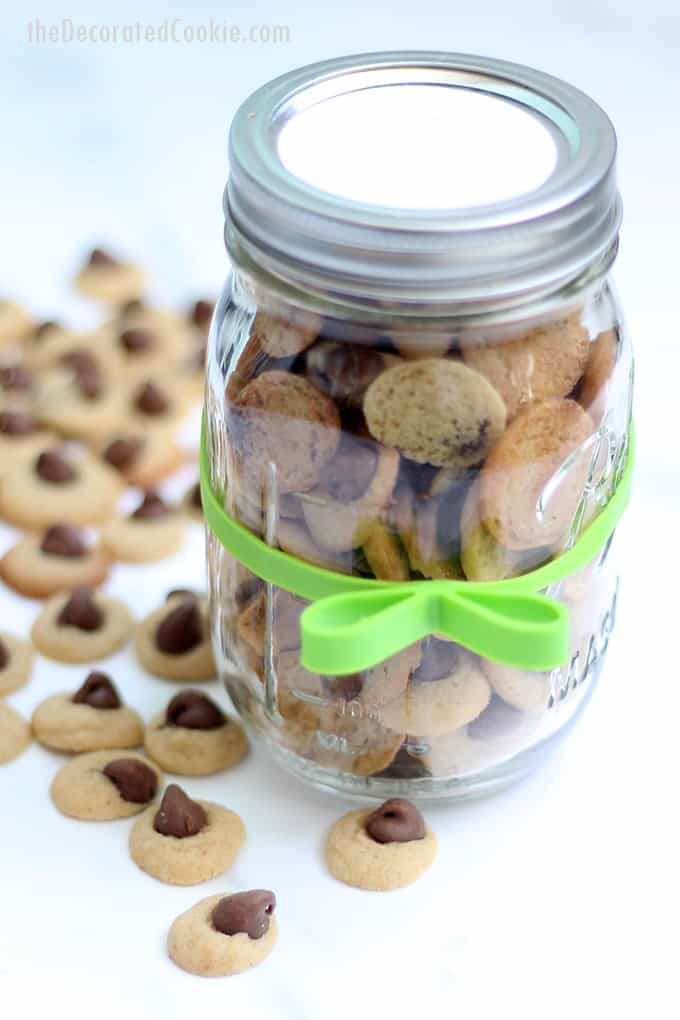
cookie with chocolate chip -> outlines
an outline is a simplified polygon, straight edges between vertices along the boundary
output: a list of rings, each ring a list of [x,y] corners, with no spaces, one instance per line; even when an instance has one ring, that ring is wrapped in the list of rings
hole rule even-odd
[[[150,490],[145,493],[136,508],[126,517],[117,518],[104,525],[101,534],[102,546],[113,559],[123,562],[136,563],[154,562],[171,556],[179,550],[183,542],[185,526],[183,517],[154,491]]]
[[[262,962],[272,951],[278,935],[278,928],[274,913],[277,899],[271,891],[258,889],[229,895],[218,894],[206,898],[181,915],[173,922],[168,937],[168,952],[171,959],[184,970],[195,975],[209,977],[229,976],[243,972]]]
[[[61,662],[74,663],[93,662],[108,657],[128,642],[132,631],[133,621],[125,603],[82,585],[70,592],[61,592],[48,599],[32,626],[31,637],[35,646],[44,656]]]
[[[248,751],[248,740],[240,724],[233,718],[225,714],[211,698],[198,691],[184,690],[173,697],[164,711],[151,719],[147,727],[145,739],[145,749],[148,755],[167,771],[178,775],[207,775],[233,767],[243,759]]]
[[[0,491],[0,515],[10,522],[24,528],[43,529],[57,522],[62,522],[75,525],[98,523],[110,517],[122,489],[122,484],[115,471],[90,454],[82,452],[78,455],[61,447],[46,447],[28,462],[17,464],[5,474]]]
[[[145,292],[146,280],[143,271],[137,266],[130,262],[122,260],[101,248],[94,248],[89,254],[74,280],[75,288],[84,296],[109,305],[121,305],[130,300],[138,298]]]
[[[42,427],[32,412],[24,407],[12,405],[0,407],[0,478],[9,474],[13,468],[31,462],[54,441],[53,435]]]
[[[112,748],[121,749],[138,747],[143,743],[144,724],[136,712],[124,704],[110,676],[98,669],[89,673],[80,687],[75,691],[62,692],[48,697],[38,705],[33,714],[31,723],[34,736],[42,745],[54,750],[76,753]]]
[[[388,891],[409,885],[419,878],[433,863],[437,850],[437,839],[417,808],[409,801],[399,798],[392,798],[375,810],[363,809],[352,811],[342,817],[333,825],[326,840],[325,855],[330,871],[339,881],[358,888],[377,891]]]
[[[179,785],[171,784],[166,789],[159,806],[152,806],[137,819],[130,833],[129,846],[131,857],[141,870],[167,884],[187,886],[207,881],[221,874],[232,866],[245,840],[245,827],[239,815],[218,804],[202,800],[193,800]]]
[[[25,597],[41,599],[46,598],[58,592],[81,586],[97,587],[103,583],[110,570],[110,559],[100,546],[89,541],[81,529],[65,524],[55,524],[40,535],[26,535],[7,551],[0,561],[0,576],[7,585]]]
[[[101,750],[77,755],[61,767],[54,777],[50,789],[52,800],[61,813],[80,820],[99,821],[127,818],[140,813],[155,800],[163,780],[162,774],[156,765],[141,755],[127,750]]]
[[[135,632],[135,651],[142,666],[155,676],[178,681],[196,681],[213,679],[217,673],[210,638],[206,600],[191,593],[170,594],[164,604],[149,614],[137,626]]]

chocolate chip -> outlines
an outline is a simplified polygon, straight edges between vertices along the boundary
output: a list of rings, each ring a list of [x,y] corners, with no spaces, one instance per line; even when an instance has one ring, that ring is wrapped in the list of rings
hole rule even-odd
[[[169,409],[169,402],[167,398],[160,388],[153,381],[148,381],[141,387],[136,396],[135,403],[136,408],[141,412],[147,415],[154,416],[163,414]]]
[[[155,642],[158,649],[166,654],[174,655],[183,654],[198,646],[204,639],[202,619],[198,605],[195,600],[186,600],[169,612],[156,628]]]
[[[74,695],[72,699],[73,703],[85,704],[96,709],[105,710],[116,709],[121,706],[120,698],[108,675],[99,671],[93,671],[88,674],[84,682]]]
[[[189,321],[195,326],[201,329],[207,329],[210,325],[214,308],[214,304],[206,300],[197,300],[189,311]]]
[[[75,589],[55,620],[59,626],[72,626],[80,630],[91,632],[100,629],[103,623],[104,615],[93,599],[92,590],[84,585]]]
[[[36,431],[36,422],[32,415],[28,412],[15,410],[0,411],[0,433],[12,436],[21,436],[28,435]]]
[[[183,838],[195,835],[201,831],[207,823],[207,815],[202,806],[188,797],[186,793],[176,784],[170,784],[167,788],[162,799],[159,809],[155,815],[153,824],[155,831],[162,835]]]
[[[226,717],[219,707],[207,696],[199,692],[191,690],[184,690],[175,695],[168,704],[166,711],[166,725],[177,726],[188,729],[205,730],[215,729],[223,725],[226,721]]]
[[[306,360],[306,374],[310,381],[319,389],[335,400],[341,402],[349,400],[356,402],[385,367],[385,360],[381,353],[370,348],[342,343],[337,344],[324,341],[315,345],[308,350]]]
[[[25,391],[30,390],[32,383],[32,376],[29,370],[21,363],[17,363],[0,367],[0,386],[6,391]]]
[[[0,670],[4,669],[8,664],[10,660],[10,656],[9,651],[5,643],[4,643],[0,637]]]
[[[54,525],[45,532],[40,548],[44,554],[68,558],[82,558],[87,552],[87,547],[81,536],[80,532],[74,527],[69,525]]]
[[[112,267],[120,265],[119,261],[104,250],[99,248],[94,248],[91,252],[88,259],[88,265],[95,267]]]
[[[90,351],[83,348],[75,348],[61,356],[60,361],[65,367],[71,369],[75,374],[86,373],[96,374],[98,371],[98,363],[95,357]]]
[[[426,832],[424,819],[416,807],[410,801],[399,798],[394,798],[388,800],[367,818],[365,825],[366,832],[375,842],[383,844],[396,842],[400,843],[424,839]]]
[[[136,298],[128,301],[120,308],[120,317],[126,317],[133,316],[144,311],[145,305],[141,299]]]
[[[76,480],[77,472],[71,463],[57,450],[41,452],[35,463],[36,474],[43,480],[51,484],[66,484]]]
[[[82,371],[76,374],[76,381],[80,395],[85,399],[90,400],[98,399],[101,395],[103,390],[103,385],[98,370],[94,371]]]
[[[156,346],[156,337],[151,331],[140,328],[131,328],[123,331],[119,337],[119,341],[122,347],[130,354],[134,355],[146,352],[152,349]]]
[[[41,340],[50,332],[61,328],[59,323],[53,320],[45,320],[35,326],[32,335],[34,339]]]
[[[140,504],[130,516],[136,520],[155,520],[167,516],[171,513],[170,509],[157,493],[148,490],[144,495]]]
[[[189,500],[191,505],[198,510],[202,510],[202,503],[200,483],[198,482],[190,489]]]
[[[451,675],[458,663],[460,656],[460,649],[456,644],[433,637],[428,637],[422,641],[422,652],[420,665],[411,673],[411,682],[428,682],[440,680]]]
[[[332,499],[341,502],[350,502],[358,499],[364,494],[371,482],[375,473],[377,458],[375,444],[353,436],[343,435],[339,448],[334,456],[321,472],[318,489]]]
[[[276,898],[274,893],[268,890],[251,890],[225,897],[218,902],[212,913],[212,921],[214,929],[226,935],[245,933],[252,939],[259,939],[269,931],[270,919],[276,907]]]
[[[141,438],[119,438],[113,440],[106,448],[103,453],[103,459],[109,464],[120,471],[124,471],[131,467],[131,466],[138,457],[144,445],[144,440]]]
[[[107,776],[116,787],[122,799],[130,803],[143,804],[150,802],[154,797],[156,793],[158,782],[157,774],[147,765],[135,758],[120,758],[110,762],[103,768],[103,774]]]

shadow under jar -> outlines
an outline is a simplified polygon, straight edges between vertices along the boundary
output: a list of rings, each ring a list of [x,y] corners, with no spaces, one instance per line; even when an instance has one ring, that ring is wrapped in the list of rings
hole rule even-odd
[[[525,575],[568,552],[609,504],[624,471],[631,429],[632,352],[608,274],[617,249],[620,203],[614,179],[616,136],[604,112],[586,96],[560,80],[518,65],[461,55],[413,52],[340,59],[291,72],[254,93],[237,112],[230,135],[231,174],[225,194],[226,242],[234,267],[216,311],[209,342],[205,420],[209,484],[224,510],[270,547],[336,573],[405,584],[500,582]],[[317,784],[375,797],[459,798],[494,790],[523,775],[580,710],[598,677],[615,618],[617,575],[611,535],[582,568],[550,582],[542,592],[569,610],[569,651],[553,669],[528,670],[476,653],[436,630],[361,671],[340,675],[318,674],[302,666],[300,622],[307,600],[256,576],[207,529],[212,623],[219,672],[240,715],[285,768]]]

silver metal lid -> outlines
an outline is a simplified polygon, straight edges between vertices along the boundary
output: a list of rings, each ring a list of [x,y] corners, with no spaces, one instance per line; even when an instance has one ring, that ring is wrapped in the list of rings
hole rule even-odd
[[[581,91],[540,71],[497,60],[457,54],[413,51],[352,56],[307,66],[278,78],[257,91],[238,109],[230,131],[230,175],[224,198],[227,245],[236,262],[248,263],[296,288],[357,303],[379,303],[432,312],[480,313],[531,300],[561,289],[614,252],[622,211],[615,181],[616,136],[604,111]]]

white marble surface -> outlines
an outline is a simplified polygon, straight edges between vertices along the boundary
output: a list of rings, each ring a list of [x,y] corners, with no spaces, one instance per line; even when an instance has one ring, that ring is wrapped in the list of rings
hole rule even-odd
[[[678,135],[680,17],[675,3],[586,2],[453,4],[319,5],[301,2],[173,5],[158,3],[85,4],[76,0],[66,9],[55,3],[0,14],[0,107],[2,114],[0,289],[24,297],[43,315],[88,315],[64,296],[67,281],[87,245],[106,241],[154,267],[158,296],[179,301],[217,288],[225,272],[220,201],[226,173],[226,126],[238,102],[257,84],[297,64],[346,52],[410,45],[484,52],[537,65],[573,81],[603,103],[617,125],[621,147],[620,176],[626,211],[617,276],[637,349],[638,464],[635,499],[620,536],[623,576],[618,625],[602,681],[581,723],[543,769],[516,789],[486,802],[427,812],[443,843],[438,863],[417,886],[385,897],[339,887],[324,872],[320,852],[324,831],[345,803],[304,790],[256,754],[231,776],[191,783],[193,792],[222,798],[245,816],[250,838],[228,884],[275,887],[280,899],[281,943],[266,966],[230,982],[201,982],[180,973],[164,958],[163,937],[172,918],[197,898],[223,887],[218,881],[198,890],[168,889],[139,874],[126,856],[127,823],[89,827],[60,818],[45,793],[58,761],[37,747],[0,774],[0,1015],[106,1016],[155,1020],[222,1013],[244,1020],[321,1020],[461,1015],[467,1018],[563,1016],[676,1016],[677,878],[678,668],[671,651],[677,623],[677,539],[680,497],[676,386],[680,363],[677,315]],[[278,45],[28,45],[26,18],[95,22],[204,20],[211,16],[241,24],[289,24],[292,42]],[[173,584],[201,578],[200,531],[195,531],[183,555],[148,574],[121,568],[110,583],[142,612]],[[127,698],[149,715],[168,697],[168,685],[145,678],[126,651],[110,664]],[[11,702],[27,713],[48,693],[71,683],[71,671],[39,661],[33,682]],[[3,626],[26,632],[37,606],[2,593]]]

